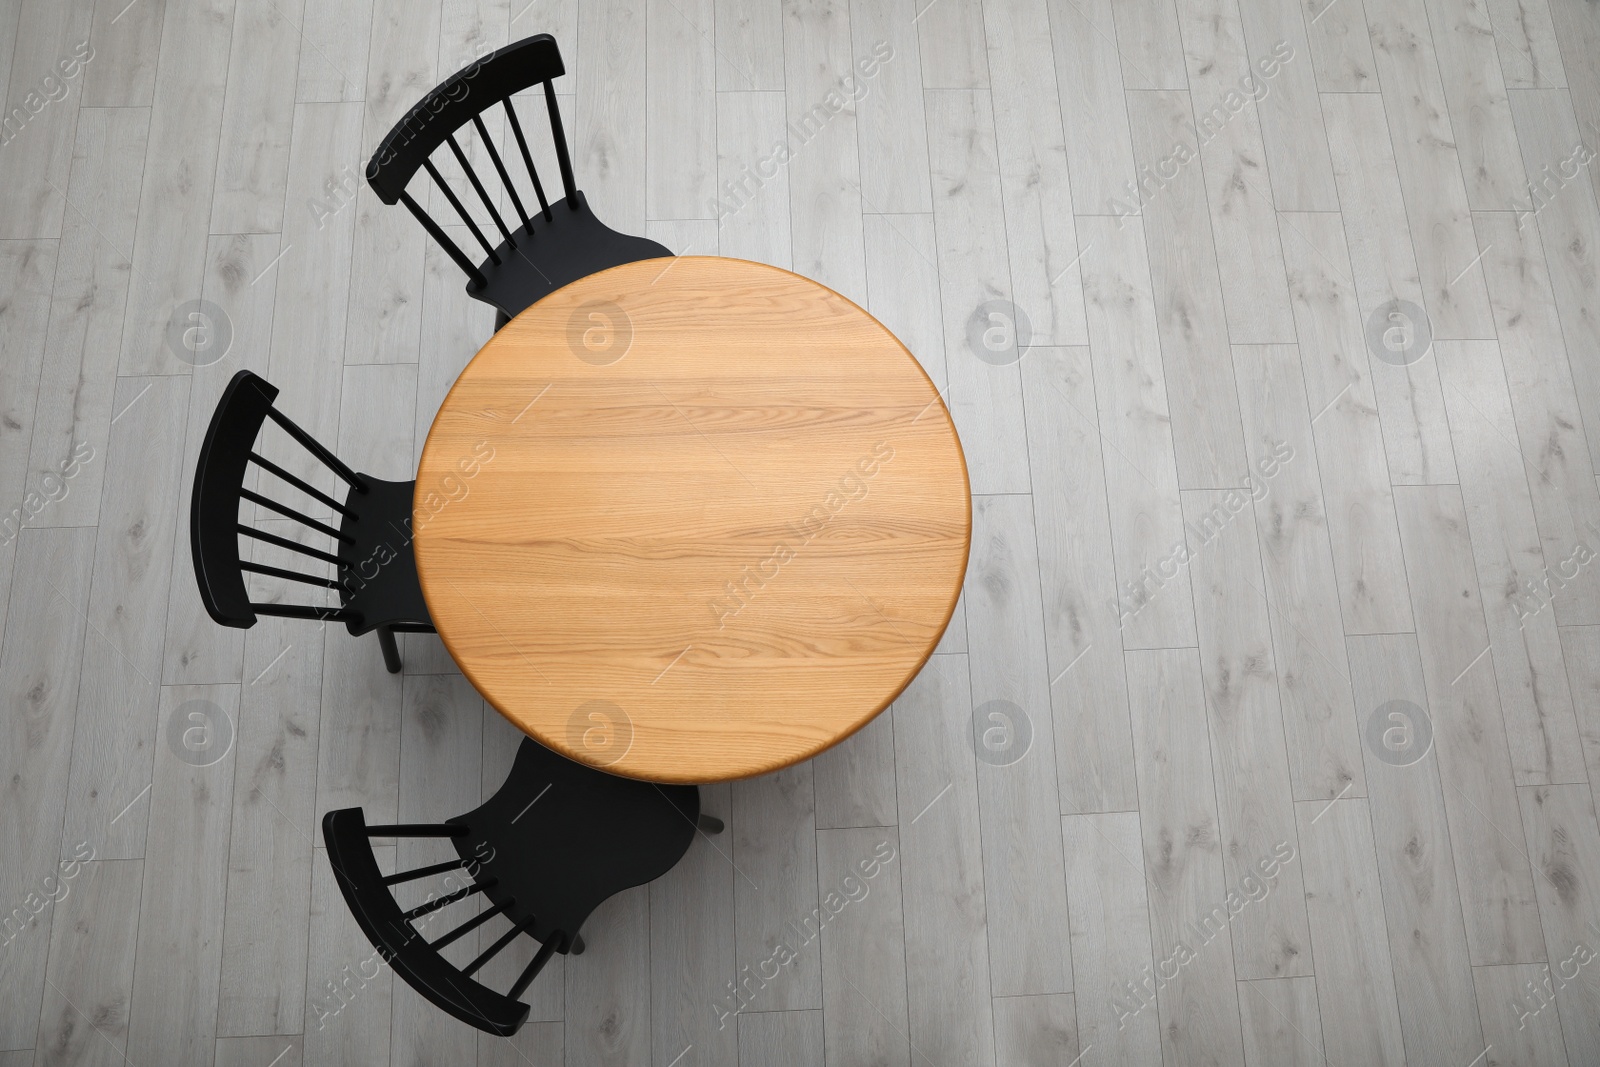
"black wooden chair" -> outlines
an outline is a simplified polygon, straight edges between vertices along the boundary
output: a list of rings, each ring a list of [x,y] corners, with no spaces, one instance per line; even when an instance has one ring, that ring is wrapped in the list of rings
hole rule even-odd
[[[279,389],[249,371],[239,371],[228,384],[214,412],[202,446],[195,475],[190,519],[191,551],[201,599],[209,615],[220,625],[249,628],[263,615],[344,622],[352,635],[377,631],[388,671],[401,671],[395,632],[434,632],[417,576],[410,535],[414,481],[392,482],[358,474],[273,406]],[[350,488],[342,503],[257,452],[257,436],[269,418]],[[308,605],[253,601],[247,587],[247,572],[338,591],[339,605]],[[250,463],[333,510],[341,519],[337,529],[244,485]],[[241,557],[241,535],[336,566],[337,579],[257,563]],[[255,504],[334,540],[331,553],[250,526],[239,516],[243,501]]]
[[[496,329],[536,300],[582,277],[622,263],[673,255],[657,242],[612,231],[597,219],[576,185],[552,80],[564,74],[564,64],[553,36],[541,34],[504,46],[461,70],[436,88],[404,116],[378,147],[365,172],[370,185],[385,204],[403,203],[468,276],[467,293],[499,309]],[[552,205],[547,198],[511,99],[513,94],[542,83],[565,198]],[[405,190],[418,169],[424,169],[483,249],[487,259],[476,265]],[[540,210],[531,218],[482,117],[497,103],[504,109]],[[429,157],[447,144],[500,234],[500,243],[493,246]],[[470,123],[476,131],[522,225],[510,229],[482,179],[472,166],[455,134]]]
[[[581,926],[599,904],[622,890],[651,881],[670,870],[687,851],[697,827],[711,834],[723,830],[721,821],[701,814],[697,786],[662,786],[614,776],[563,758],[530,739],[523,741],[505,783],[486,804],[442,823],[368,826],[360,807],[331,811],[323,817],[323,832],[329,864],[357,924],[394,971],[430,1002],[467,1024],[504,1037],[518,1031],[530,1011],[519,999],[555,953],[582,953]],[[374,857],[371,838],[449,838],[458,858],[387,876],[382,874]],[[541,945],[505,994],[495,991],[472,976],[522,935]],[[390,886],[462,870],[471,883],[404,910],[391,893]],[[451,963],[441,951],[498,915],[504,915],[510,927],[466,965]],[[482,895],[484,908],[430,941],[411,924],[453,904]]]

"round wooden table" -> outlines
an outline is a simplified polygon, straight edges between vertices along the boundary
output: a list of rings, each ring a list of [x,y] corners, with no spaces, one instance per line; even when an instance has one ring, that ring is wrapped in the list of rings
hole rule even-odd
[[[902,344],[863,309],[818,283],[775,267],[712,256],[629,263],[580,280],[531,306],[497,333],[462,372],[433,423],[421,458],[414,503],[415,555],[423,592],[441,638],[464,673],[500,712],[542,744],[573,758],[635,779],[704,784],[771,772],[815,755],[853,733],[890,704],[931,655],[952,614],[965,574],[971,527],[969,484],[956,431],[934,385]]]

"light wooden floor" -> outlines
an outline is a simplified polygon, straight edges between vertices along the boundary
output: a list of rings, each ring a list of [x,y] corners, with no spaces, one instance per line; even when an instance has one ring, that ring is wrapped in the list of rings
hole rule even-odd
[[[0,0],[0,73],[10,118],[0,148],[0,911],[0,1064],[522,1064],[785,1065],[1600,1064],[1600,508],[1600,171],[1600,7],[1582,0],[716,0]],[[580,183],[605,221],[684,251],[768,260],[830,284],[886,321],[948,391],[978,496],[967,595],[940,653],[890,712],[839,749],[782,775],[704,791],[729,828],[656,883],[610,900],[585,930],[591,948],[537,980],[530,1022],[513,1042],[487,1039],[432,1010],[378,962],[347,914],[314,837],[322,811],[358,803],[378,822],[456,814],[499,785],[518,738],[455,672],[434,638],[407,641],[404,677],[384,673],[376,642],[291,621],[226,632],[207,621],[195,596],[184,527],[198,437],[226,378],[250,366],[283,386],[283,406],[362,470],[407,478],[441,396],[493,323],[405,211],[383,207],[356,178],[379,137],[423,92],[483,50],[546,30],[568,56],[561,92]],[[200,298],[223,310],[228,356],[195,370],[167,342],[176,308]],[[996,301],[1013,301],[1030,323],[1021,362],[977,356]]]

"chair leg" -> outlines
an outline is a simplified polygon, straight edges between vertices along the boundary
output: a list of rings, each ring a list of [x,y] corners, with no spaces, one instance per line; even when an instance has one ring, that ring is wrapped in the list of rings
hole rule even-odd
[[[502,311],[497,310],[494,330],[497,332],[504,326],[511,320]]]
[[[711,835],[720,834],[725,828],[723,821],[708,814],[700,813],[697,824],[700,830]]]
[[[580,935],[574,935],[569,951],[570,955],[581,955],[585,947],[585,943]]]
[[[403,667],[394,633],[389,627],[379,626],[376,631],[388,673],[399,673]]]

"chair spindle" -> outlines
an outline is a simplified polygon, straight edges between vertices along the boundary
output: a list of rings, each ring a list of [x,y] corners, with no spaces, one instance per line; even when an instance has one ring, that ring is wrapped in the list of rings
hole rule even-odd
[[[441,949],[485,923],[494,916],[506,910],[509,904],[494,904],[477,915],[429,944],[435,950]]]
[[[488,152],[500,179],[514,206],[523,225],[531,233],[532,223],[524,207],[494,143],[490,138],[480,115],[476,113],[471,119]]]
[[[553,935],[542,944],[539,951],[507,993],[508,999],[517,1000],[542,969],[554,953],[557,939]]]
[[[339,583],[333,579],[308,575],[293,571],[252,562],[252,561],[241,560],[239,565],[243,570],[267,576],[309,584],[331,589],[339,589]]]
[[[385,877],[382,884],[386,886],[390,886],[462,868],[468,864],[466,859],[458,859],[444,862],[426,867],[398,873]]]
[[[318,441],[274,407],[268,407],[268,414],[279,426],[351,487],[364,494],[369,490],[365,481]]]
[[[537,171],[534,165],[522,130],[510,97],[501,102],[506,111],[516,140],[531,180],[544,217],[547,222],[552,221],[552,212]]]
[[[462,975],[470,977],[533,924],[534,919],[530,917],[512,927],[462,970]]]
[[[253,451],[249,454],[250,461],[315,499],[354,521],[358,521],[357,513],[343,504],[269,460]]]
[[[435,898],[404,913],[404,917],[408,922],[432,913],[482,891],[496,883],[493,878],[458,891]]]
[[[283,537],[260,530],[241,523],[237,528],[240,534],[338,566],[342,566],[344,562],[337,556],[298,543]]]
[[[487,284],[487,279],[478,266],[469,259],[446,233],[417,203],[409,194],[402,190],[399,195],[400,200],[427,231],[445,250],[456,264],[480,288]]]
[[[240,494],[242,499],[246,499],[288,518],[297,521],[309,528],[343,542],[354,543],[354,538],[336,529],[249,489],[241,489]]]
[[[578,210],[577,193],[571,162],[555,93],[552,81],[544,81],[545,94],[552,130],[552,136],[557,155],[568,206],[573,210]]]
[[[516,242],[464,152],[461,148],[453,133],[447,135],[447,141],[456,159],[483,203],[503,237],[512,248],[516,248]]]
[[[502,262],[494,248],[488,241],[480,229],[430,159],[425,159],[423,163],[424,168],[462,220],[483,248],[492,263],[499,266]]]

